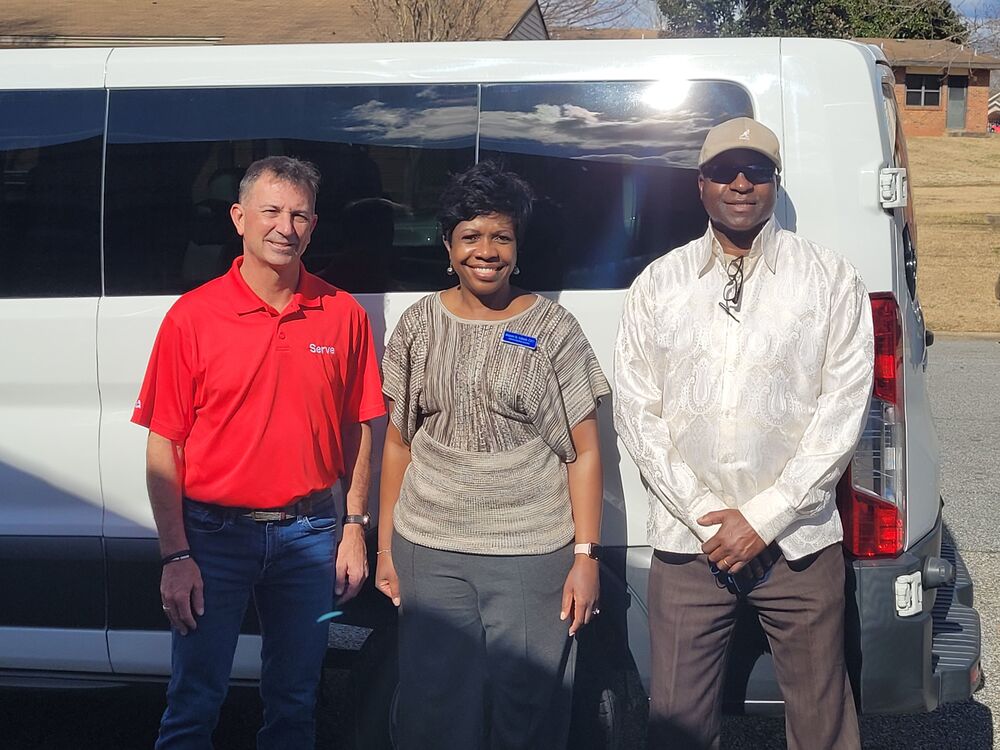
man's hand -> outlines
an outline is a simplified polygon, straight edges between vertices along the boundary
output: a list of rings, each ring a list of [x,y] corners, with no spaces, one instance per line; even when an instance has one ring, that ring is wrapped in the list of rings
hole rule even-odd
[[[359,524],[352,523],[344,526],[343,534],[337,551],[335,592],[337,596],[337,604],[343,604],[358,594],[368,574],[367,554],[363,527]]]
[[[197,628],[195,615],[200,616],[204,615],[204,588],[199,568],[192,558],[166,564],[162,569],[160,590],[163,610],[172,627],[185,636],[189,631]]]
[[[766,548],[766,544],[738,510],[728,509],[708,513],[697,519],[698,524],[704,526],[720,525],[719,531],[702,545],[702,551],[709,556],[709,560],[725,572],[736,574],[748,563],[755,558]]]

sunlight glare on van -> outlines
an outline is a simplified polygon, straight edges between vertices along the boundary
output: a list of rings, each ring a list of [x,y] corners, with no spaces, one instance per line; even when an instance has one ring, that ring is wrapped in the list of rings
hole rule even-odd
[[[686,98],[691,86],[691,81],[684,79],[672,78],[658,81],[649,85],[642,94],[642,101],[650,107],[663,111],[672,110],[682,103]]]

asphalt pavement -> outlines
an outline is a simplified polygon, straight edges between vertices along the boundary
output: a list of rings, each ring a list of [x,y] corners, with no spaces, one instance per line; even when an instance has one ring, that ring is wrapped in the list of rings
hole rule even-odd
[[[932,402],[943,459],[942,482],[945,525],[969,567],[975,584],[976,606],[982,618],[985,687],[970,701],[946,706],[930,714],[895,717],[862,717],[862,739],[865,750],[983,750],[994,746],[994,711],[1000,709],[1000,649],[997,626],[1000,621],[1000,362],[1000,338],[939,338],[930,351],[928,371]],[[0,748],[7,750],[136,750],[151,748],[163,702],[163,686],[144,686],[108,691],[0,691]],[[254,732],[260,721],[260,706],[254,690],[234,690],[225,707],[216,736],[217,750],[242,750],[253,747]],[[317,748],[343,748],[343,730],[350,712],[351,690],[344,671],[328,670],[324,682]],[[785,747],[782,719],[728,718],[724,726],[723,747],[727,750],[779,750]]]

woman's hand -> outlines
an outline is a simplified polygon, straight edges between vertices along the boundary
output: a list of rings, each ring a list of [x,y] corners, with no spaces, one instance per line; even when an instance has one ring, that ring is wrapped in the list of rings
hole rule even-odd
[[[399,594],[398,578],[391,555],[391,551],[387,551],[377,555],[377,563],[375,579],[376,588],[393,602],[396,607],[400,606],[401,600]]]
[[[572,616],[573,620],[569,629],[569,636],[574,636],[581,627],[590,622],[599,611],[598,606],[600,590],[598,561],[582,554],[578,554],[564,584],[560,619],[564,621]]]

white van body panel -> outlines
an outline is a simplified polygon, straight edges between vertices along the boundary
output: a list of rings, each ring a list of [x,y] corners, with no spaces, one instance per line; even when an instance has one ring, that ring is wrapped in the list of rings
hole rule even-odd
[[[146,491],[145,468],[145,454],[147,431],[130,422],[136,400],[159,324],[177,297],[158,296],[154,297],[107,297],[102,300],[99,316],[99,371],[104,418],[101,425],[101,444],[104,497],[107,510],[103,532],[106,537],[156,537],[156,532]]]
[[[3,328],[4,354],[0,362],[0,485],[4,488],[3,512],[0,516],[0,535],[75,536],[99,536],[103,511],[97,461],[97,441],[100,416],[96,354],[96,318],[98,299],[0,300],[0,324]]]
[[[903,290],[899,298],[902,317],[904,346],[903,367],[904,397],[906,420],[906,519],[905,542],[907,549],[925,536],[934,527],[940,513],[941,495],[940,472],[940,448],[927,394],[927,349],[925,341],[925,328],[918,300],[911,299],[906,292],[906,280],[903,267],[900,263],[897,269],[897,287]]]
[[[52,538],[100,537],[103,514],[98,457],[100,413],[96,359],[96,324],[97,298],[41,300],[0,300],[0,328],[3,332],[4,355],[0,360],[0,479],[3,511],[0,515],[0,536]],[[9,627],[0,629],[0,663],[16,669],[74,669],[99,672],[110,671],[104,631]],[[63,592],[49,589],[45,596],[50,600]]]
[[[99,48],[82,49],[66,48],[53,55],[53,50],[43,49],[28,49],[4,50],[0,63],[0,90],[88,89],[105,87],[106,60],[111,53],[111,49]]]
[[[66,672],[91,673],[111,673],[111,668],[108,655],[106,631],[102,629],[90,630],[76,630],[53,628],[35,628],[29,629],[0,627],[0,661],[4,669],[42,671],[53,673]]]
[[[107,646],[116,674],[154,676],[169,675],[171,670],[171,633],[163,631],[109,631],[107,639]],[[259,680],[261,636],[244,634],[239,637],[235,651],[231,676],[233,680]]]
[[[763,91],[777,85],[779,40],[775,39],[677,40],[611,40],[598,43],[571,41],[526,41],[398,44],[289,45],[115,49],[108,60],[107,88],[315,85],[351,84],[355,85],[564,81],[585,81],[722,79],[742,82],[751,90]]]
[[[859,269],[870,291],[892,291],[894,260],[886,248],[892,233],[892,223],[878,201],[878,170],[887,164],[888,148],[880,129],[881,97],[863,46],[835,41],[821,46],[825,54],[819,55],[811,40],[782,40],[782,117],[787,130],[781,139],[783,164],[782,184],[792,204],[786,210],[786,227],[843,254]]]
[[[4,349],[0,364],[0,499],[0,537],[38,537],[60,546],[63,538],[100,538],[103,513],[99,468],[98,442],[101,413],[97,373],[97,297],[80,298],[0,299],[0,324]],[[104,632],[99,630],[0,627],[0,663],[19,669],[69,669],[99,672],[110,671]],[[107,50],[74,50],[58,56],[43,50],[19,50],[16,54],[0,56],[0,88],[12,91],[39,89],[103,89]],[[4,254],[30,253],[32,248],[4,247]],[[61,590],[48,591],[48,597],[62,597]]]

